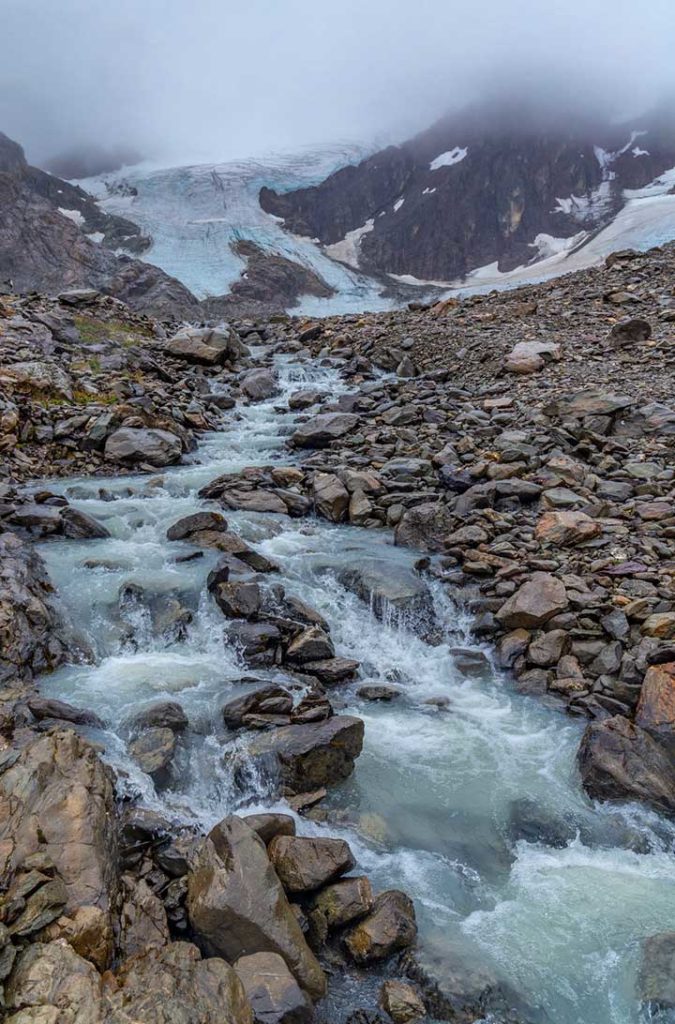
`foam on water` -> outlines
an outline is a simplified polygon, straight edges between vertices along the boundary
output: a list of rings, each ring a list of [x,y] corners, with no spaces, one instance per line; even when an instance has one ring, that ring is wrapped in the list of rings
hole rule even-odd
[[[643,808],[594,808],[583,795],[574,762],[582,724],[512,691],[488,660],[476,678],[465,678],[450,651],[455,645],[477,647],[445,587],[430,585],[441,634],[431,643],[391,614],[378,619],[374,610],[338,583],[340,570],[370,561],[408,569],[417,554],[392,546],[390,534],[280,516],[228,512],[229,524],[280,565],[274,579],[318,609],[328,619],[338,653],[362,661],[361,679],[331,694],[365,721],[365,746],[353,777],[330,794],[331,826],[298,819],[301,832],[344,835],[376,888],[401,887],[415,898],[423,943],[449,952],[458,946],[490,964],[533,1004],[543,1006],[553,1024],[634,1024],[639,1018],[633,984],[641,939],[671,927],[675,913],[673,828]],[[293,390],[310,386],[334,395],[343,387],[331,367],[297,366],[280,357],[281,395],[233,414],[228,429],[205,438],[191,463],[148,478],[62,481],[54,486],[107,526],[113,537],[90,542],[54,541],[42,550],[74,630],[91,650],[91,662],[65,666],[41,682],[44,693],[96,710],[109,725],[102,736],[109,762],[124,770],[123,788],[152,807],[207,828],[235,808],[285,807],[271,796],[267,779],[246,763],[235,785],[228,752],[242,756],[243,741],[227,735],[219,711],[228,698],[246,692],[240,678],[249,673],[234,649],[223,644],[223,617],[205,595],[205,576],[218,557],[212,551],[195,561],[175,562],[190,546],[166,541],[166,528],[183,516],[209,505],[197,499],[197,489],[223,471],[290,458],[282,443],[294,420],[288,411],[277,412]],[[192,723],[174,787],[160,793],[126,754],[125,725],[130,716],[158,699],[179,699]],[[131,583],[155,595],[176,595],[193,613],[192,623],[183,635],[161,635],[143,613],[131,622],[119,618],[118,595]],[[513,828],[525,808],[534,806],[560,839],[528,844]],[[397,686],[401,695],[389,704],[364,703],[355,692],[364,681]],[[256,671],[257,678],[281,679],[275,670]]]

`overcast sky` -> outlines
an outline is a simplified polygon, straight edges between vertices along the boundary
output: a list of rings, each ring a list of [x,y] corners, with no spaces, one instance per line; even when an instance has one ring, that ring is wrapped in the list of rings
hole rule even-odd
[[[611,102],[617,111],[636,111],[675,86],[675,0],[365,0],[0,0],[0,130],[23,143],[33,163],[84,142],[133,145],[149,158],[173,163],[200,160],[222,160],[331,140],[402,137],[487,88],[527,85],[535,94],[546,80],[563,102]]]

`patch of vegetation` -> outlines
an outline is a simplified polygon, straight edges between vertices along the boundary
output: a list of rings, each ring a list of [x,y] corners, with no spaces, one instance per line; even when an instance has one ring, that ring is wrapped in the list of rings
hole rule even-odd
[[[73,317],[81,339],[86,344],[98,344],[113,341],[127,348],[137,345],[141,345],[148,339],[152,337],[152,331],[148,328],[137,326],[132,326],[120,319],[102,320],[81,314]]]

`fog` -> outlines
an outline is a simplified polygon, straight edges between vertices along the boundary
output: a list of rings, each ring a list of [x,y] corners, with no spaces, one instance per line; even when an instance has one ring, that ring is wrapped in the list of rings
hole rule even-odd
[[[23,144],[31,161],[41,163],[76,146],[125,147],[150,160],[171,163],[227,159],[337,140],[381,141],[400,138],[429,124],[441,114],[487,94],[544,96],[562,108],[605,109],[616,115],[638,112],[674,89],[675,11],[671,0],[506,0],[337,0],[114,0],[0,0],[0,129]]]

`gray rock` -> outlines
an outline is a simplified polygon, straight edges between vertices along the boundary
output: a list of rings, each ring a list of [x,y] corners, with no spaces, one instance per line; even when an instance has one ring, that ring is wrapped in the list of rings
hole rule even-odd
[[[107,438],[104,451],[105,458],[109,461],[130,464],[146,463],[153,466],[161,467],[179,462],[182,452],[181,440],[175,435],[163,430],[147,428],[133,428],[127,427],[116,430]]]

